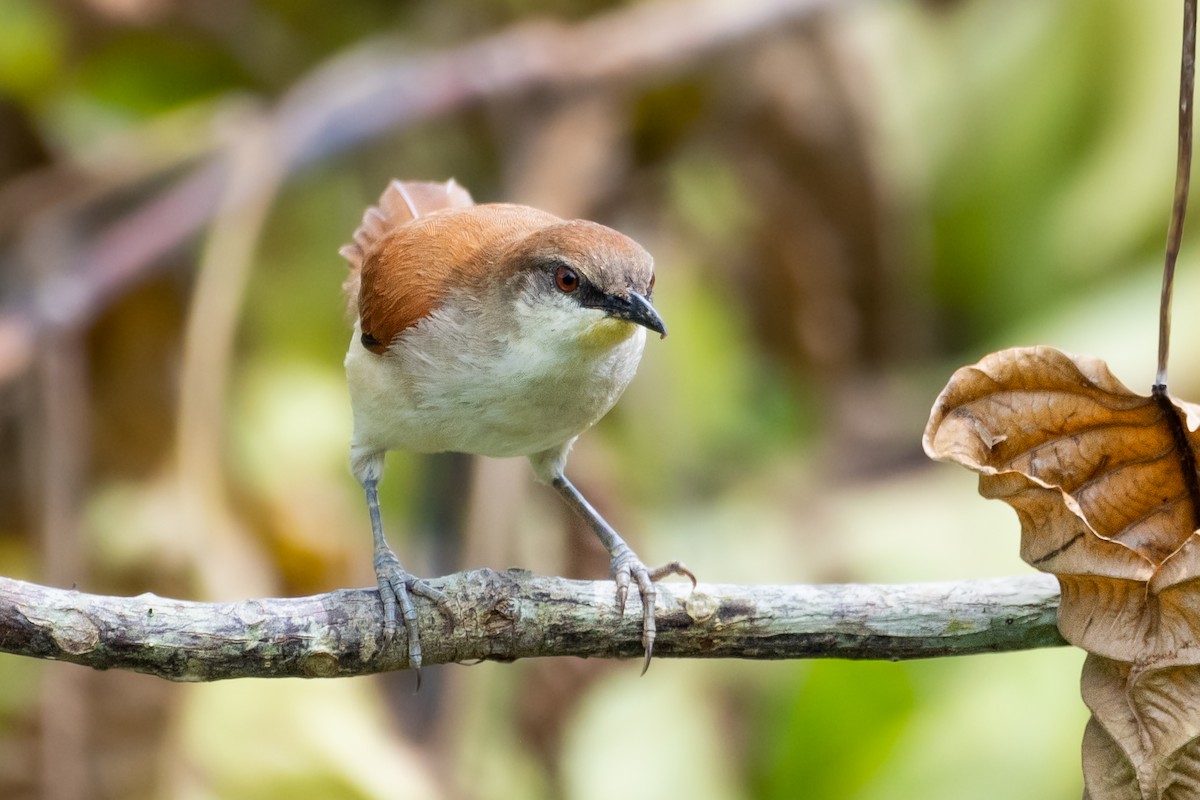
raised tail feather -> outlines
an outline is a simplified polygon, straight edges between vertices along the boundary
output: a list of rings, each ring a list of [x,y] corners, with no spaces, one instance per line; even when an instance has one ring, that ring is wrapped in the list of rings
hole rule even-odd
[[[367,207],[362,223],[353,235],[353,242],[343,246],[338,252],[348,261],[350,271],[343,286],[352,314],[356,315],[362,265],[373,245],[389,232],[437,210],[473,206],[474,202],[468,191],[451,179],[445,182],[409,181],[392,180],[381,196],[378,206]]]

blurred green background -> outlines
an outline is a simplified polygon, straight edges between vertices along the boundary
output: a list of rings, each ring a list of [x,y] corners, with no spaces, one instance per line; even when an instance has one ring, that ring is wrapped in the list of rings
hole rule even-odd
[[[919,442],[929,407],[954,368],[1004,346],[1042,343],[1102,357],[1133,388],[1153,382],[1159,272],[1174,170],[1179,8],[1105,0],[908,0],[846,4],[746,2],[742,18],[717,3],[677,3],[645,25],[647,3],[517,1],[0,0],[0,574],[91,591],[226,600],[373,584],[366,508],[346,465],[351,417],[340,365],[349,337],[337,252],[390,178],[459,179],[479,201],[512,200],[611,224],[640,240],[657,258],[656,300],[672,336],[649,342],[639,376],[616,409],[576,445],[568,472],[649,563],[681,558],[706,582],[928,581],[1024,573],[1010,510],[977,497],[973,475],[925,460]],[[1086,713],[1077,695],[1082,654],[1067,649],[911,663],[658,661],[641,679],[634,664],[555,660],[429,668],[420,694],[407,674],[338,681],[244,681],[192,686],[0,655],[0,798],[135,798],[1076,798],[1082,791],[1077,757]],[[393,454],[382,491],[386,523],[398,554],[417,575],[484,566],[599,578],[607,559],[523,463]],[[1176,302],[1174,394],[1200,397],[1200,368],[1186,356],[1200,337],[1200,278],[1185,240]],[[677,33],[723,15],[706,48]],[[361,98],[389,74],[374,103]]]

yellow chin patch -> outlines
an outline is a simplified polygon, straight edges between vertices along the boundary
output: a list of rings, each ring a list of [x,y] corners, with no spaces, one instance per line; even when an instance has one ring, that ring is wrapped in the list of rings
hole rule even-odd
[[[626,321],[610,317],[606,317],[597,321],[586,330],[581,338],[582,343],[596,348],[610,347],[620,344],[632,336],[636,329],[636,324]]]

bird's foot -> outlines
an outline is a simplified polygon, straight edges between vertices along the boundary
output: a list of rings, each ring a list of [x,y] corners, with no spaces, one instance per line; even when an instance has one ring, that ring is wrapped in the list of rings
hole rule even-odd
[[[643,611],[643,625],[642,642],[645,653],[642,674],[648,669],[656,636],[656,625],[655,618],[656,596],[655,582],[669,575],[679,575],[689,578],[694,589],[697,582],[695,575],[680,561],[673,561],[654,569],[648,568],[629,547],[624,545],[612,555],[611,573],[617,585],[617,605],[623,616],[631,583],[636,583],[642,601]]]
[[[416,672],[419,689],[422,658],[416,610],[412,603],[411,596],[415,595],[423,597],[435,603],[441,611],[449,616],[450,608],[448,599],[444,593],[406,571],[397,557],[390,548],[384,547],[375,551],[374,564],[384,613],[383,648],[387,649],[395,635],[398,623],[397,609],[399,609],[407,635],[407,647],[409,666]]]

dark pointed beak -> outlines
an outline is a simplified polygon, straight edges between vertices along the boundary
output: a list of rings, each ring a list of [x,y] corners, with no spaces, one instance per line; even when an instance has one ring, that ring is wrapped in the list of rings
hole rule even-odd
[[[628,321],[642,326],[659,334],[661,338],[665,338],[667,334],[665,324],[656,310],[647,298],[631,290],[627,297],[612,295],[606,296],[601,306],[607,315],[614,318]]]

